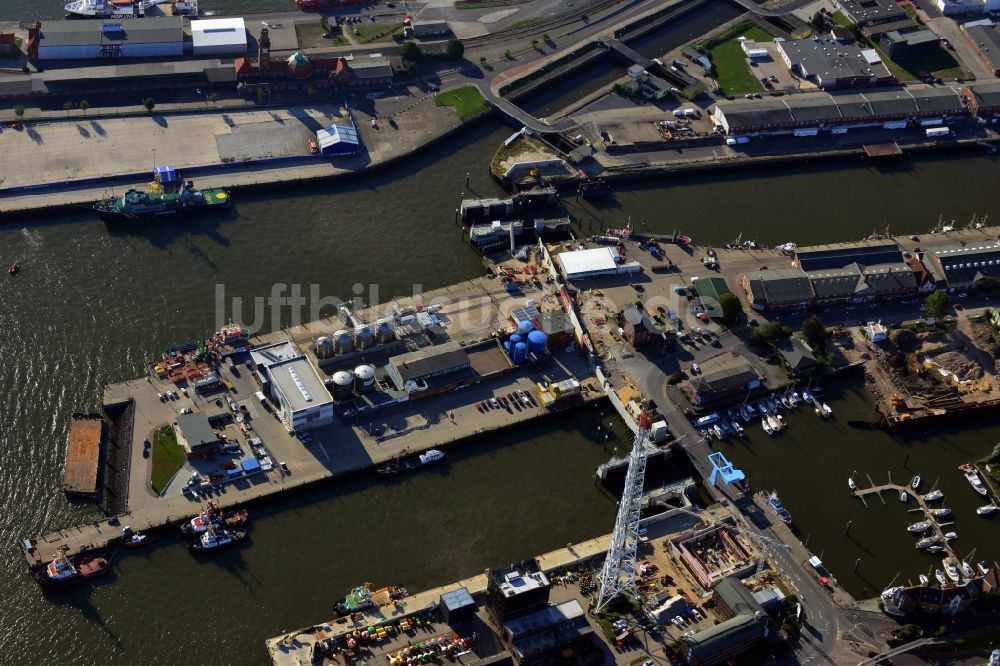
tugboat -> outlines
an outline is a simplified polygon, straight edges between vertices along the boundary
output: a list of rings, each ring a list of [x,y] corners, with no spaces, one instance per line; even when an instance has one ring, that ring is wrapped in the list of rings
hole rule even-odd
[[[211,526],[199,537],[201,538],[187,545],[190,551],[197,554],[213,552],[234,546],[244,541],[247,537],[247,531],[244,529],[239,529],[227,530]]]
[[[18,261],[16,261],[9,267],[8,272],[11,276],[15,276],[20,272],[21,268],[21,263]]]
[[[383,475],[394,475],[413,470],[425,465],[442,460],[445,454],[440,450],[432,449],[424,453],[417,456],[416,460],[410,459],[387,464],[377,469],[377,473]]]
[[[192,180],[184,181],[177,185],[178,181],[174,167],[157,167],[154,171],[155,179],[145,192],[131,187],[122,197],[110,196],[94,204],[93,208],[103,220],[144,220],[169,215],[190,213],[205,210],[221,210],[230,207],[230,195],[227,190],[219,188],[203,190],[196,189]]]
[[[43,587],[58,588],[67,587],[106,574],[110,571],[110,566],[105,558],[97,556],[79,556],[73,561],[65,556],[61,555],[54,558],[46,567],[35,574],[36,581]]]
[[[132,530],[128,525],[123,528],[123,536],[122,547],[130,549],[136,549],[154,543],[159,540],[159,534],[154,532],[137,532]]]
[[[388,586],[372,591],[371,583],[364,583],[363,585],[353,588],[348,595],[334,604],[334,610],[341,615],[347,615],[372,608],[407,596],[407,590],[401,586]]]

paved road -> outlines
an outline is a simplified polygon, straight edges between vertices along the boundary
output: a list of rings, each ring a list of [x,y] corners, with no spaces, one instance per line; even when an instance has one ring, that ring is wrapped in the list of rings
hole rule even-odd
[[[964,34],[959,28],[955,20],[949,17],[939,17],[933,18],[923,13],[922,18],[929,28],[950,43],[954,48],[953,54],[957,56],[966,69],[970,71],[978,81],[989,82],[997,80],[992,70],[983,62],[966,39]]]

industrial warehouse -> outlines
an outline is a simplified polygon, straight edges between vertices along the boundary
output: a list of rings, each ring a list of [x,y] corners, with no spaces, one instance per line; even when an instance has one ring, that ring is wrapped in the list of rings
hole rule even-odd
[[[963,95],[947,87],[918,84],[899,88],[834,93],[824,92],[794,94],[777,97],[716,102],[713,114],[716,123],[730,136],[779,135],[812,136],[823,130],[836,134],[867,127],[881,127],[885,129],[900,129],[913,125],[921,127],[938,126],[949,120],[968,118],[971,112],[965,101],[981,86],[967,86]],[[995,84],[986,84],[984,89],[993,94]]]

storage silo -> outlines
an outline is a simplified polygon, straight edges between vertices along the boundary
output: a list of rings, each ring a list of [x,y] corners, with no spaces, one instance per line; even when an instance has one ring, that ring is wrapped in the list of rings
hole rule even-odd
[[[525,336],[534,329],[534,325],[532,321],[528,320],[523,320],[518,324],[518,328],[517,333],[523,337]]]
[[[356,390],[360,393],[367,391],[374,385],[375,369],[372,365],[363,364],[356,367],[354,371],[355,386]]]
[[[508,354],[512,356],[514,352],[515,345],[522,342],[522,337],[517,334],[512,334],[509,338],[507,344],[506,342],[505,349],[507,350]]]
[[[353,375],[349,372],[342,370],[337,372],[333,375],[334,397],[339,400],[345,399],[351,395],[354,381]]]
[[[391,323],[388,321],[383,320],[377,324],[375,335],[377,344],[384,344],[394,340],[394,329]]]
[[[368,326],[355,328],[355,345],[358,350],[365,350],[375,345],[375,334]]]
[[[512,356],[512,360],[515,365],[520,365],[525,362],[528,348],[527,344],[523,342],[519,342],[514,346],[514,350]]]
[[[544,356],[547,344],[547,336],[542,330],[534,330],[528,334],[527,341],[528,351],[538,357]]]
[[[315,340],[315,352],[318,359],[326,359],[333,355],[333,342],[330,337],[322,336]]]
[[[341,355],[353,351],[354,345],[354,339],[350,332],[343,330],[338,330],[333,337],[335,355]]]

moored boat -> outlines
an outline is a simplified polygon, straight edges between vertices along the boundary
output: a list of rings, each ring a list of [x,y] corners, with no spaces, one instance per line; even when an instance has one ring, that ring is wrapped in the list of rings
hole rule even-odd
[[[915,546],[918,549],[927,549],[935,545],[940,541],[939,537],[935,536],[928,537],[922,538],[918,540]]]
[[[929,554],[939,554],[945,552],[945,548],[939,545],[934,545],[926,549]]]
[[[944,493],[940,490],[936,489],[923,496],[924,501],[929,502],[935,502],[944,499]]]
[[[966,479],[976,492],[982,496],[987,496],[988,491],[977,470],[971,467],[965,474]]]
[[[42,587],[60,588],[72,585],[107,574],[110,570],[109,564],[104,557],[88,555],[81,555],[71,558],[61,555],[56,557],[44,568],[36,572],[35,579]]]
[[[852,491],[857,490],[857,485],[853,478],[849,477],[848,481],[849,487]]]
[[[159,540],[159,533],[155,532],[151,532],[133,531],[129,526],[123,527],[123,534],[122,547],[130,549],[139,548],[154,543]]]
[[[929,585],[929,577],[925,574],[920,574],[919,576],[919,580],[921,584],[921,585],[925,586]]]
[[[942,586],[947,584],[947,579],[943,571],[938,568],[935,572],[935,577]]]
[[[824,418],[829,418],[833,414],[832,410],[827,403],[821,403],[821,407],[823,414],[822,414]]]
[[[914,490],[918,489],[921,483],[921,476],[917,473],[912,479],[910,483],[910,487]]]
[[[190,550],[195,553],[209,553],[235,546],[244,541],[247,537],[248,532],[244,529],[229,529],[217,528],[210,526],[197,540],[187,545]]]
[[[998,510],[998,507],[992,504],[988,504],[980,507],[976,509],[977,514],[983,516],[990,515]]]
[[[943,508],[939,508],[930,510],[930,514],[936,518],[943,517],[947,516],[951,514],[951,508],[941,507]]]
[[[900,491],[899,498],[902,503],[907,503],[909,498],[909,497],[908,493],[904,490],[905,491]]]
[[[781,428],[783,429],[787,427],[787,423],[783,416],[779,414],[776,418]]]
[[[971,579],[975,577],[976,573],[973,567],[967,562],[962,560],[961,567],[962,575],[967,579]]]
[[[220,210],[228,208],[231,202],[229,193],[226,189],[216,188],[202,190],[196,189],[192,181],[178,181],[176,174],[172,167],[156,167],[156,181],[151,182],[146,192],[131,187],[121,196],[110,196],[95,203],[92,208],[105,220],[125,220],[136,221],[177,214],[185,214],[203,210]]]
[[[926,530],[930,528],[930,523],[926,522],[920,522],[909,525],[906,530],[912,533],[917,534],[925,532]]]
[[[16,261],[9,267],[8,271],[11,276],[16,275],[20,272],[21,268],[21,261]]]
[[[952,531],[953,532],[948,532],[944,534],[944,539],[945,537],[946,541],[951,541],[957,539],[958,537],[957,533]]]
[[[956,583],[960,582],[961,578],[961,573],[957,564],[949,559],[945,559],[942,563],[946,574],[949,579]]]
[[[986,576],[989,572],[989,563],[985,560],[980,560],[977,564],[978,569],[983,576]]]
[[[780,421],[772,415],[768,414],[765,418],[766,418],[769,424],[775,432],[779,432],[782,428],[782,425]]]
[[[784,523],[791,524],[792,518],[790,514],[780,500],[776,491],[772,491],[771,493],[765,495],[765,498],[768,505]]]
[[[376,472],[383,475],[395,475],[416,469],[420,467],[444,459],[444,454],[441,450],[431,449],[419,455],[415,458],[400,460],[384,465],[376,469]]]
[[[390,603],[407,595],[407,591],[404,587],[395,585],[383,587],[373,591],[371,583],[365,583],[352,589],[345,597],[334,604],[334,610],[343,615],[347,615]]]
[[[766,418],[761,421],[763,430],[769,435],[774,435],[775,431]]]

